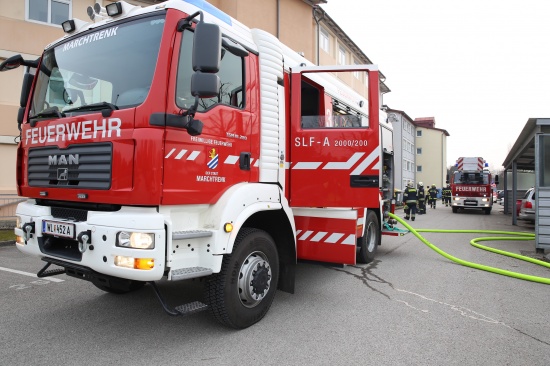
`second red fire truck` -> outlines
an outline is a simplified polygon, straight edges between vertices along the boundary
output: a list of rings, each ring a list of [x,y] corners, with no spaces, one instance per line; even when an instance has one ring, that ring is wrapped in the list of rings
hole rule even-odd
[[[452,195],[451,200],[452,212],[457,213],[459,209],[482,209],[486,214],[490,214],[493,206],[492,183],[492,175],[488,169],[486,169],[487,165],[483,158],[479,157],[461,157],[457,160],[456,169],[451,176],[450,182]],[[498,184],[498,176],[495,176],[495,183]]]
[[[0,66],[3,71],[23,65],[26,69],[18,118],[21,134],[17,157],[17,193],[29,199],[17,207],[17,248],[46,262],[39,277],[63,274],[87,280],[106,292],[123,293],[141,288],[147,282],[170,315],[188,314],[208,308],[221,323],[234,328],[245,328],[260,320],[267,313],[277,289],[293,293],[296,259],[344,264],[369,263],[374,257],[384,228],[392,225],[387,214],[393,207],[393,156],[392,129],[380,111],[379,71],[374,65],[324,67],[314,66],[264,30],[250,29],[202,0],[175,0],[143,8],[116,1],[100,11],[107,19],[92,24],[72,19],[62,24],[67,35],[47,47],[39,60],[30,61],[14,55]],[[178,281],[204,278],[205,300],[173,307],[166,303],[157,284],[158,280]],[[342,71],[366,73],[368,97],[356,93],[334,75]]]

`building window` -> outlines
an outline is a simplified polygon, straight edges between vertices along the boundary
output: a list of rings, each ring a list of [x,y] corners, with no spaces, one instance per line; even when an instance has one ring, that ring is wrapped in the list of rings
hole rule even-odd
[[[419,165],[417,167],[417,172],[422,172],[422,167],[423,166]]]
[[[219,94],[211,98],[200,98],[197,111],[201,112],[221,104],[241,109],[245,107],[244,68],[244,59],[227,51],[220,63],[220,68],[218,74],[220,81]],[[195,99],[190,90],[192,76],[193,72],[192,65],[192,55],[188,50],[192,48],[193,43],[194,33],[189,31],[185,31],[182,37],[176,91],[176,105],[183,109],[189,109],[195,103]]]
[[[346,64],[346,51],[343,47],[339,47],[339,56],[338,61],[339,59],[339,64],[344,65]]]
[[[46,23],[59,25],[70,18],[71,6],[71,0],[27,0],[26,4],[27,20],[31,20]]]
[[[417,138],[418,137],[422,137],[422,130],[417,130],[416,133]]]
[[[417,148],[417,155],[421,155],[422,153],[422,148]]]
[[[325,28],[321,27],[320,30],[320,48],[328,53],[330,53],[330,37],[328,32]]]

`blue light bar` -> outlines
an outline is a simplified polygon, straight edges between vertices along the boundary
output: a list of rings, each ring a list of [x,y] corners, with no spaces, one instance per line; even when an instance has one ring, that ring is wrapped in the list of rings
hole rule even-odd
[[[232,24],[231,17],[222,11],[218,9],[206,1],[204,0],[183,0],[186,2],[190,4],[194,5],[200,9],[212,15],[231,26]]]

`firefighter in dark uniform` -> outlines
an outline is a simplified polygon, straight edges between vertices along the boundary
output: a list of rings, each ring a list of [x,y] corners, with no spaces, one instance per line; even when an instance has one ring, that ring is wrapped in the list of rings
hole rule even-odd
[[[405,219],[409,221],[409,217],[413,221],[415,220],[415,216],[417,209],[418,193],[412,182],[409,182],[404,192],[404,200],[405,204],[404,208],[405,214]]]
[[[446,207],[450,206],[451,204],[451,197],[452,193],[450,185],[448,183],[447,187],[443,188],[442,192],[443,202],[444,202]]]
[[[419,182],[417,187],[418,195],[418,210],[417,210],[419,215],[426,214],[425,190],[422,182]]]
[[[429,203],[430,207],[434,209],[436,208],[437,194],[437,189],[434,183],[431,187],[428,191],[429,197]]]

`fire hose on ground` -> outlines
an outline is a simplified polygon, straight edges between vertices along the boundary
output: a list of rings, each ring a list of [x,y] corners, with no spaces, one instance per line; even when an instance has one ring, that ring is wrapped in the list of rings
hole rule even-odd
[[[450,260],[461,265],[498,274],[529,281],[546,284],[550,284],[550,278],[534,276],[493,267],[463,260],[455,257],[442,250],[430,242],[418,233],[423,232],[446,233],[478,233],[485,234],[506,235],[508,236],[493,236],[474,238],[469,242],[472,246],[495,253],[511,257],[536,264],[542,266],[550,268],[550,263],[544,261],[521,255],[485,246],[478,243],[483,241],[518,240],[526,241],[535,239],[535,234],[523,232],[516,232],[489,230],[458,230],[452,229],[448,230],[440,229],[415,229],[398,216],[390,213],[390,217],[396,220],[400,223],[418,238],[422,242],[437,253]]]

